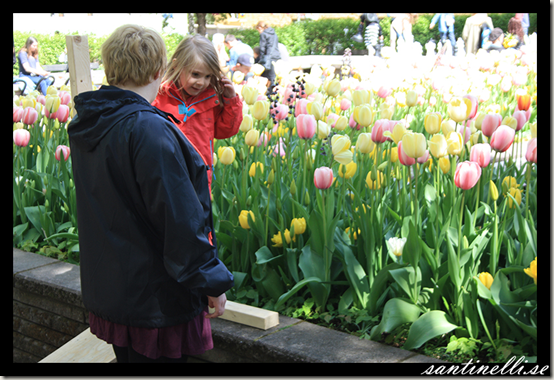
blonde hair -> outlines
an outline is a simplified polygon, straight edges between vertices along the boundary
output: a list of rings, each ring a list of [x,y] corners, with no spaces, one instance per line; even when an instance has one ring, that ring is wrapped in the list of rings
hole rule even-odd
[[[111,85],[122,85],[131,80],[137,86],[143,86],[151,82],[155,74],[160,71],[164,72],[167,65],[167,54],[165,44],[161,36],[154,30],[137,25],[129,24],[118,27],[108,38],[103,44],[101,48],[101,53],[107,82]]]
[[[220,67],[218,54],[210,40],[200,35],[194,35],[186,37],[180,42],[172,56],[162,82],[174,83],[180,91],[183,91],[179,79],[183,71],[189,75],[199,64],[204,64],[211,73],[211,80],[210,84],[216,92],[219,98],[220,107],[224,105],[222,95],[224,89],[220,81],[222,74]]]

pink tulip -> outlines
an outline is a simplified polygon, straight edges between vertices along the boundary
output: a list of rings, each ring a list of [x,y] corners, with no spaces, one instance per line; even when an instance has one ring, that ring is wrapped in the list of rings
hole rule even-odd
[[[296,119],[296,124],[298,137],[302,139],[310,139],[314,136],[317,124],[314,115],[304,114],[299,114]]]
[[[334,178],[332,169],[331,169],[327,167],[321,167],[314,170],[314,182],[315,186],[319,189],[325,189],[329,188],[332,184]]]
[[[340,107],[342,111],[346,111],[346,110],[350,109],[351,105],[351,101],[348,99],[344,98],[341,100]]]
[[[23,123],[29,125],[33,125],[36,121],[38,117],[38,113],[35,108],[31,107],[28,107],[23,110],[22,120]]]
[[[464,138],[464,144],[466,144],[469,140],[471,136],[471,125],[470,127],[471,121],[469,120],[465,123],[460,123],[456,131]]]
[[[338,119],[339,119],[339,115],[338,115],[334,113],[330,113],[328,117],[327,118],[327,124],[331,123],[331,128],[335,128],[335,125]],[[332,120],[332,124],[331,122]]]
[[[56,160],[60,161],[61,159],[61,154],[63,154],[64,160],[65,161],[67,161],[70,155],[70,149],[68,146],[62,145],[58,145],[57,149],[56,147],[55,156]]]
[[[456,168],[454,180],[457,187],[466,190],[470,189],[476,185],[481,175],[482,170],[480,166],[475,162],[470,161],[466,161],[458,164]]]
[[[69,92],[65,91],[61,91],[57,94],[60,98],[60,104],[63,104],[68,105],[71,100],[71,95]]]
[[[384,119],[379,119],[381,120],[377,120],[372,128],[371,135],[372,141],[376,143],[382,143],[386,141],[387,141],[387,137],[383,135],[384,132],[391,129],[388,127],[389,121],[390,120]]]
[[[402,148],[402,141],[399,141],[398,146],[398,158],[401,164],[405,166],[410,166],[416,163],[416,159],[410,157],[405,154]]]
[[[490,137],[500,125],[502,120],[502,118],[499,114],[493,113],[488,113],[484,118],[481,125],[481,130],[484,135],[488,137]]]
[[[305,99],[298,99],[295,106],[295,117],[297,117],[301,114],[308,114],[307,107],[307,103],[308,105],[309,101]]]
[[[534,138],[529,141],[527,148],[527,151],[525,157],[528,162],[537,163],[537,138]]]
[[[515,110],[513,116],[517,121],[517,124],[516,131],[520,131],[528,120],[525,111],[521,111]]]
[[[13,107],[13,122],[16,123],[21,121],[23,114],[23,108],[18,106],[14,106],[16,107]]]
[[[468,118],[468,119],[472,119],[476,116],[478,107],[478,99],[477,97],[473,95],[468,94],[462,97],[470,100],[472,104],[472,106],[470,114]]]
[[[392,93],[392,89],[389,87],[385,86],[381,86],[378,91],[377,94],[380,98],[384,99]]]
[[[491,138],[490,143],[491,148],[498,152],[504,152],[509,149],[512,144],[514,140],[515,134],[515,130],[506,125],[500,125],[497,129],[493,134]]]
[[[290,105],[296,98],[296,92],[293,91],[293,89],[292,85],[288,85],[285,90],[283,97],[283,104]]]
[[[360,130],[361,126],[354,120],[354,113],[352,112],[349,119],[349,126],[350,128]]]
[[[275,116],[275,120],[280,121],[278,120],[283,120],[288,116],[289,108],[287,105],[280,103],[275,107],[273,107],[270,111],[271,114]]]
[[[36,98],[37,103],[41,103],[44,107],[46,103],[45,95],[39,94]]]
[[[28,144],[30,140],[30,132],[24,129],[17,129],[13,131],[13,139],[15,144],[20,147],[26,147]]]
[[[416,159],[419,164],[424,164],[429,158],[429,150],[425,150],[424,154]]]
[[[478,163],[481,168],[488,166],[490,162],[491,156],[491,148],[489,144],[480,143],[482,144],[476,144],[472,146],[470,156],[470,161]]]

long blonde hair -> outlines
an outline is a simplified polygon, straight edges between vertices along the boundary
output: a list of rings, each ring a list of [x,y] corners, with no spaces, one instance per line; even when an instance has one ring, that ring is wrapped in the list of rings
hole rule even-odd
[[[214,89],[219,98],[220,107],[224,105],[222,95],[224,89],[220,81],[222,74],[220,67],[218,55],[211,41],[199,34],[185,37],[178,45],[170,60],[169,65],[163,79],[163,83],[174,83],[182,93],[183,89],[178,81],[183,71],[189,74],[194,70],[197,65],[204,64],[210,71],[212,76],[210,84]]]

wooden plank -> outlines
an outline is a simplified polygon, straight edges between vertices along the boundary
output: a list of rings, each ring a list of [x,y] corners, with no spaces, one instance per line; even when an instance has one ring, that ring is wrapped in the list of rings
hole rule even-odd
[[[261,329],[266,330],[279,324],[279,314],[276,312],[242,304],[230,301],[227,301],[225,311],[219,318],[242,324]]]
[[[100,339],[90,332],[90,327],[70,341],[40,361],[39,363],[92,363],[94,362],[99,363],[103,362],[108,363],[112,362],[115,358],[115,354],[111,345]]]
[[[89,49],[88,42],[88,36],[70,35],[66,35],[66,41],[70,79],[71,94],[73,98],[80,93],[88,91],[92,91],[92,86]]]

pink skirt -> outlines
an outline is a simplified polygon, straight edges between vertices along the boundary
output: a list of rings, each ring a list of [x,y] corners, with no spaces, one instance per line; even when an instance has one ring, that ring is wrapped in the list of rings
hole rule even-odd
[[[162,356],[169,358],[180,358],[184,355],[199,355],[213,348],[213,344],[210,321],[204,317],[208,312],[205,310],[191,321],[179,325],[160,328],[147,328],[131,327],[107,321],[94,315],[93,313],[89,313],[90,332],[110,344],[125,348],[130,345],[138,353],[152,359],[156,359]]]

